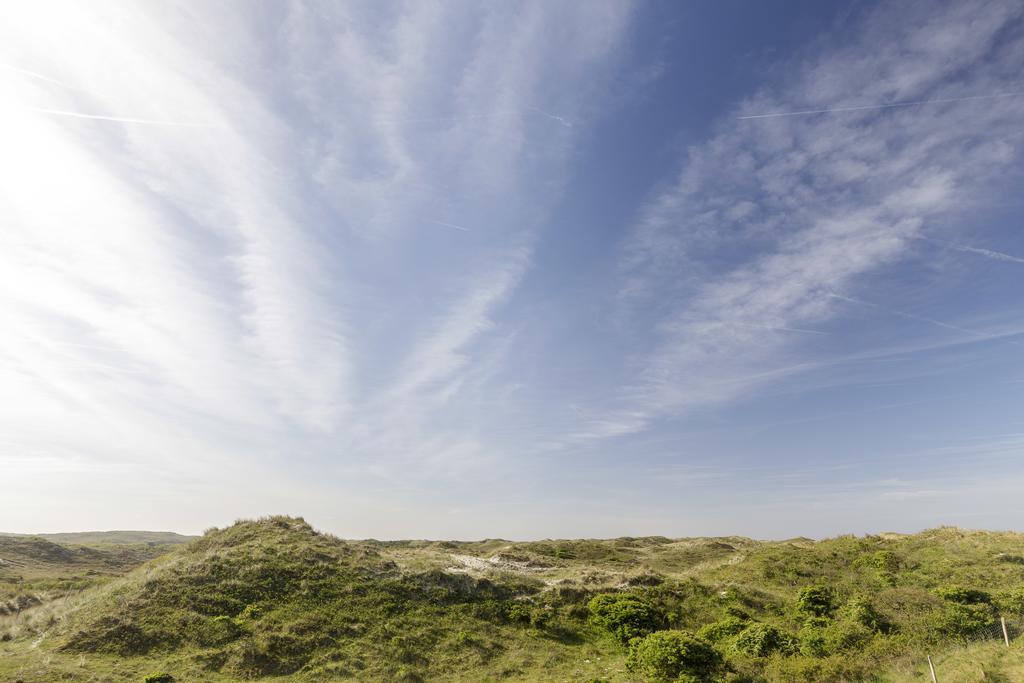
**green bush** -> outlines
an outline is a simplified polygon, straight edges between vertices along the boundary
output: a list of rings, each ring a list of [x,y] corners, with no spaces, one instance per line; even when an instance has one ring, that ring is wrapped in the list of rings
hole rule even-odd
[[[528,604],[518,602],[509,605],[506,611],[506,617],[510,622],[520,624],[532,626],[535,628],[542,628],[550,620],[551,614],[551,610],[541,607],[535,607]]]
[[[851,616],[846,614],[842,619],[834,620],[822,617],[813,617],[806,620],[797,637],[799,653],[809,657],[824,657],[844,654],[862,648],[874,637],[875,631]]]
[[[153,673],[145,676],[143,679],[143,683],[174,683],[175,679],[170,673]]]
[[[721,620],[701,627],[697,633],[698,637],[705,639],[712,642],[717,642],[736,635],[743,631],[750,623],[749,619],[733,616],[729,616]]]
[[[506,610],[506,616],[510,622],[524,624],[529,624],[531,620],[531,609],[529,605],[522,603],[512,603]]]
[[[539,629],[544,627],[550,620],[552,616],[552,610],[545,607],[535,607],[530,614],[530,625]]]
[[[1014,614],[1024,614],[1024,588],[1017,588],[1000,593],[996,596],[995,603],[1001,611]]]
[[[944,610],[940,613],[938,626],[941,634],[954,638],[965,639],[976,636],[992,628],[996,622],[996,618],[990,605],[982,604],[962,604],[954,602],[945,606]]]
[[[797,636],[799,650],[801,654],[812,657],[821,657],[826,655],[828,651],[825,632],[831,623],[829,619],[821,617],[811,617],[805,621]]]
[[[789,651],[794,649],[792,641],[776,628],[770,625],[761,623],[752,623],[736,636],[735,648],[742,653],[757,657],[763,657],[777,651]]]
[[[900,569],[902,563],[899,557],[891,551],[884,550],[877,552],[870,556],[869,564],[879,571],[894,573]]]
[[[944,586],[936,589],[936,594],[945,600],[965,605],[982,604],[992,604],[992,596],[985,591],[958,586]]]
[[[592,622],[610,633],[623,644],[628,644],[631,639],[644,636],[656,630],[664,621],[663,616],[649,603],[638,595],[628,593],[600,594],[589,601],[588,606]]]
[[[825,653],[831,655],[835,654],[848,653],[863,647],[874,637],[874,632],[864,625],[853,619],[843,619],[832,622],[824,630],[824,647]]]
[[[797,610],[803,614],[814,617],[821,617],[830,615],[835,610],[835,595],[833,590],[826,586],[817,585],[805,587],[799,592],[797,600]]]
[[[842,618],[859,624],[873,632],[884,633],[890,630],[891,626],[877,611],[870,600],[864,597],[859,596],[849,600],[840,610]]]
[[[653,633],[641,639],[636,639],[631,646],[627,661],[627,669],[643,675],[648,681],[670,681],[691,682],[707,681],[722,669],[724,661],[721,655],[711,644],[700,638],[681,631],[667,630]]]

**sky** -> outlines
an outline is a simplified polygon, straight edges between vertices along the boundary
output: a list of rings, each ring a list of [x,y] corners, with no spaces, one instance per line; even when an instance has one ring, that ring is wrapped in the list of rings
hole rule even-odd
[[[135,528],[188,532],[267,514],[300,514],[320,529],[355,538],[508,538],[739,535],[767,538],[917,530],[945,524],[994,529],[1024,528],[1024,165],[1024,5],[1018,2],[719,1],[353,2],[7,2],[0,16],[0,531],[37,532]]]

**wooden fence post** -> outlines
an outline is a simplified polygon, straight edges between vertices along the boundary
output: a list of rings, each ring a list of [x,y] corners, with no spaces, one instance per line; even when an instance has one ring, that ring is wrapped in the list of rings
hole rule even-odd
[[[937,679],[935,671],[930,655],[927,655],[927,659],[930,671],[931,677],[933,683],[937,683]]]
[[[1006,625],[1005,618],[1001,616],[1000,618],[1004,640],[1006,647],[1008,648],[1010,644],[1009,642],[1008,633]]]

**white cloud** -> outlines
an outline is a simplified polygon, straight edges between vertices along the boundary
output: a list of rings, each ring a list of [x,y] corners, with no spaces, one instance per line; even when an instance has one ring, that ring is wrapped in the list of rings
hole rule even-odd
[[[819,56],[794,65],[786,84],[761,90],[738,107],[738,116],[725,117],[713,139],[689,149],[676,182],[647,202],[623,250],[619,299],[630,325],[644,325],[651,310],[664,311],[657,323],[659,341],[646,351],[635,381],[624,390],[618,405],[582,433],[600,437],[642,430],[656,419],[742,397],[769,379],[815,365],[792,360],[802,339],[787,331],[819,323],[837,315],[836,293],[858,288],[861,276],[901,260],[937,220],[964,213],[983,200],[1018,156],[1013,136],[1024,113],[1024,97],[987,97],[1014,81],[1024,43],[1018,3],[991,3],[982,8],[954,3],[938,8],[921,5],[910,8],[897,3],[877,9],[853,37],[839,46],[822,40]],[[913,107],[853,109],[855,104],[929,99],[930,104]],[[839,109],[809,116],[753,118],[763,113]]]
[[[0,195],[0,400],[1,458],[9,474],[64,471],[61,490],[87,507],[122,507],[172,481],[183,497],[207,491],[202,479],[223,482],[249,472],[249,500],[299,500],[284,493],[297,486],[323,506],[360,486],[359,480],[323,481],[339,472],[391,474],[396,486],[416,468],[454,476],[496,452],[470,416],[476,393],[492,376],[511,335],[495,321],[528,267],[534,236],[564,180],[564,165],[630,17],[621,3],[492,5],[407,3],[178,6],[54,2],[24,4],[6,11],[0,37],[0,181],[10,190]],[[47,524],[28,492],[3,499],[5,523]],[[73,488],[74,474],[91,467],[93,475],[133,482],[119,500],[93,487]],[[316,461],[321,474],[302,480],[303,463]]]

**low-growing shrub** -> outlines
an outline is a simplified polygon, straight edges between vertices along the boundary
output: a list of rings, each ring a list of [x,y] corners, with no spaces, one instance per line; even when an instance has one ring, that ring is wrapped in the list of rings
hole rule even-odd
[[[723,666],[723,659],[720,653],[707,641],[682,631],[673,630],[657,631],[632,643],[627,660],[627,668],[640,674],[650,681],[673,681],[697,683],[710,680]]]
[[[750,623],[749,619],[733,616],[728,616],[721,620],[704,626],[700,628],[697,634],[698,636],[711,642],[718,642],[727,638],[737,635],[745,629]]]
[[[827,586],[816,585],[805,587],[799,592],[796,606],[798,611],[803,614],[814,617],[821,617],[830,615],[835,610],[835,592]]]
[[[639,596],[631,593],[600,594],[589,601],[588,605],[591,621],[611,634],[623,644],[627,644],[631,639],[644,636],[656,630],[663,622],[663,616],[648,602]]]
[[[541,628],[550,620],[551,614],[551,610],[543,607],[538,607],[523,603],[513,603],[506,609],[506,617],[510,622],[519,624],[528,625],[537,628]]]
[[[764,657],[777,651],[791,651],[795,649],[792,640],[786,636],[775,627],[765,623],[752,623],[736,636],[735,648],[742,653],[757,657]]]
[[[873,632],[884,633],[891,630],[891,626],[877,611],[870,600],[865,597],[859,596],[850,599],[840,610],[842,618],[859,624]]]
[[[941,634],[950,637],[961,639],[968,639],[984,633],[993,628],[996,622],[996,618],[990,605],[984,604],[963,604],[955,602],[947,605],[940,613],[939,618],[938,629]]]
[[[842,619],[834,621],[824,629],[824,645],[825,653],[829,655],[847,653],[865,646],[874,636],[874,631],[854,619]]]
[[[992,596],[986,591],[959,586],[944,586],[936,589],[936,594],[943,599],[948,601],[966,605],[975,604],[992,604]]]
[[[175,679],[170,673],[153,673],[145,676],[143,679],[143,683],[174,683]]]
[[[1018,588],[999,593],[995,599],[995,603],[1001,611],[1013,614],[1024,614],[1024,588]]]
[[[506,616],[511,623],[529,624],[531,620],[531,607],[523,603],[512,603],[506,610]]]
[[[828,650],[826,642],[825,630],[830,626],[832,620],[822,617],[811,617],[805,621],[797,636],[799,650],[801,654],[811,657],[821,657],[826,655]]]

